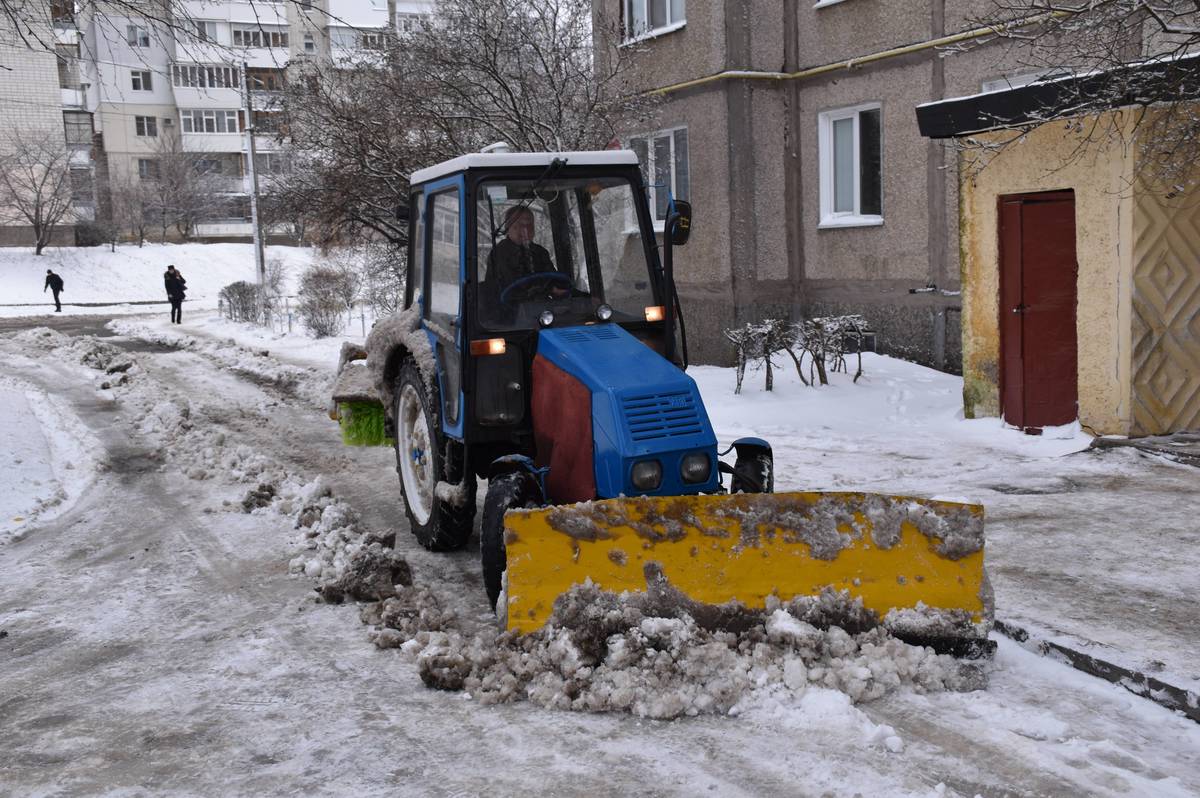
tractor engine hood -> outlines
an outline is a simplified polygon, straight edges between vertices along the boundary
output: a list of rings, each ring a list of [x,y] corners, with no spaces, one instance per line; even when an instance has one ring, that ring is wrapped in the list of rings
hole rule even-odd
[[[719,487],[715,436],[694,380],[618,325],[608,324],[540,330],[532,377],[532,410],[538,466],[551,468],[545,479],[550,500],[561,503],[630,495],[681,495],[716,491]],[[661,468],[661,483],[654,489],[639,489],[631,479],[635,464],[656,460]],[[682,475],[683,458],[702,454],[709,459],[710,470],[705,481],[687,484]]]

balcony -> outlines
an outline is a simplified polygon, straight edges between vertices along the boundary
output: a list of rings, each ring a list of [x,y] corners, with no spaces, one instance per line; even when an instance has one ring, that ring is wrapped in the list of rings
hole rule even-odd
[[[85,91],[79,88],[60,88],[62,108],[73,110],[85,110]]]

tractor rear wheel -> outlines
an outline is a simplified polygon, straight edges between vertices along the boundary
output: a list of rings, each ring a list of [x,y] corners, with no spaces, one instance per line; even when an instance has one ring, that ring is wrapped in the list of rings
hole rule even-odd
[[[428,387],[415,363],[409,360],[401,369],[394,394],[395,449],[405,509],[413,533],[423,547],[432,551],[454,551],[465,545],[471,534],[476,508],[475,496],[476,482],[474,475],[466,472],[464,449],[458,442],[448,439],[441,433],[437,411],[440,406],[435,384]],[[461,495],[439,498],[437,487],[439,481],[460,486]]]
[[[531,474],[520,470],[499,475],[489,481],[483,509],[480,534],[481,563],[485,587],[491,607],[495,610],[502,587],[504,573],[506,569],[506,549],[504,527],[504,515],[508,510],[538,506],[540,495],[538,484]]]

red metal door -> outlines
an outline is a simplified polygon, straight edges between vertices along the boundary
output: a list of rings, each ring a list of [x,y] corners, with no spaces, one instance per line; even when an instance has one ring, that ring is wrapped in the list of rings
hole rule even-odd
[[[1077,418],[1077,339],[1076,328],[1077,272],[1073,191],[1001,197],[1000,202],[1000,255],[1001,409],[1004,419],[1015,426],[1029,429],[1068,423]]]

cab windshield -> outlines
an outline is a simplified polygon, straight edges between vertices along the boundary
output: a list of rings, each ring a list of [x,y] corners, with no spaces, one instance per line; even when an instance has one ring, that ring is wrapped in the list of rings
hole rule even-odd
[[[539,317],[548,310],[554,315],[554,326],[595,321],[599,305],[611,306],[615,322],[645,321],[648,308],[656,305],[631,184],[625,178],[552,178],[539,182],[536,178],[483,181],[478,192],[478,319],[487,328],[501,330],[539,328]]]

